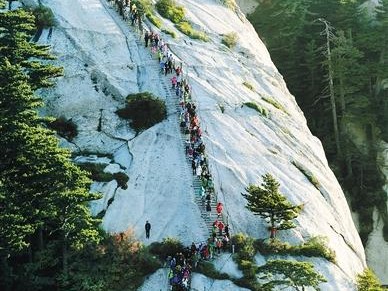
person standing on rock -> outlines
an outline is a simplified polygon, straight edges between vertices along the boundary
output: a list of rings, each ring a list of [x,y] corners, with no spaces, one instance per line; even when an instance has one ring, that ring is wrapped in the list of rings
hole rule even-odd
[[[206,209],[206,210],[208,213],[210,219],[211,210],[211,207],[210,200],[207,200]]]
[[[147,219],[145,226],[146,236],[147,239],[149,239],[150,235],[151,225]]]
[[[145,47],[148,47],[148,43],[150,38],[148,31],[146,31],[145,34],[144,39],[145,43]]]

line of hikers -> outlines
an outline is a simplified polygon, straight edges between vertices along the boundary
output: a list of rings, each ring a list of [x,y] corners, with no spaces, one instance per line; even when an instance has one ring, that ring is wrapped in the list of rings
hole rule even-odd
[[[199,119],[196,113],[196,106],[191,100],[191,88],[186,78],[183,78],[183,73],[182,62],[178,65],[166,42],[156,33],[151,30],[144,33],[144,41],[145,47],[151,47],[151,53],[156,54],[160,65],[160,72],[166,76],[169,74],[174,74],[170,80],[172,89],[174,90],[180,106],[179,119],[181,131],[186,137],[185,146],[185,153],[191,161],[192,172],[201,180],[201,188],[200,193],[202,203],[209,216],[212,210],[211,201],[216,198],[215,195],[213,179],[209,170],[207,159],[205,153],[205,145],[202,139],[202,131],[199,123]],[[216,207],[217,219],[214,224],[217,228],[220,237],[223,237],[223,230],[225,230],[225,238],[219,239],[218,244],[228,242],[229,238],[229,226],[224,224],[222,220],[223,203],[218,202]],[[216,235],[212,232],[211,242],[216,243]]]
[[[174,74],[170,80],[172,89],[174,90],[180,105],[179,119],[181,131],[185,136],[185,153],[191,162],[192,173],[199,178],[201,182],[201,189],[199,194],[204,208],[209,215],[209,219],[212,210],[211,201],[216,199],[213,179],[209,169],[207,159],[205,153],[205,146],[202,139],[202,131],[200,127],[195,105],[191,100],[191,88],[186,78],[183,78],[182,62],[178,65],[166,42],[155,32],[146,30],[144,34],[144,41],[145,47],[150,47],[152,53],[157,55],[160,67],[160,72],[166,76],[169,74]],[[219,201],[216,206],[217,219],[213,222],[212,227],[211,235],[208,239],[207,243],[192,244],[190,248],[187,246],[183,252],[168,256],[166,263],[170,269],[168,275],[169,282],[171,290],[182,291],[189,290],[192,270],[196,268],[199,261],[212,259],[215,255],[228,250],[230,238],[229,225],[224,223],[222,219],[223,204]],[[125,8],[130,7],[131,0],[108,0],[116,3],[120,2],[125,4],[123,13],[119,12],[125,20]],[[149,233],[151,228],[148,221],[145,226],[146,230],[146,237],[149,238]],[[131,15],[136,14],[136,6],[132,6],[130,10]],[[143,28],[139,24],[140,35],[143,35]],[[140,16],[138,22],[141,22]]]

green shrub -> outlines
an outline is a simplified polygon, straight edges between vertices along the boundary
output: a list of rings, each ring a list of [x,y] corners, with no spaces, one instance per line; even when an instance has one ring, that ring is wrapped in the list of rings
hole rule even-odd
[[[247,280],[252,280],[256,281],[256,272],[257,268],[253,263],[249,261],[244,261],[249,263],[249,265],[247,265],[245,269],[242,270],[244,278],[249,279]]]
[[[219,271],[215,269],[214,265],[210,262],[202,261],[200,261],[196,269],[194,270],[197,272],[203,274],[208,277],[214,279],[221,280],[225,280],[230,279],[230,276],[228,274],[219,272]]]
[[[175,25],[177,29],[188,36],[193,39],[199,39],[206,42],[209,40],[209,37],[203,32],[198,31],[194,29],[193,28],[190,23],[186,21],[183,21]]]
[[[170,20],[174,23],[179,23],[183,21],[185,16],[185,11],[183,7],[182,6],[178,6],[176,2],[173,0],[159,0],[156,4],[156,8],[160,15]]]
[[[236,235],[232,236],[231,240],[231,244],[234,245],[235,245],[235,249],[237,252],[245,245],[246,241],[248,238],[248,236],[242,233],[237,233]]]
[[[331,262],[335,263],[336,259],[336,257],[335,252],[327,247],[327,238],[321,236],[317,236],[309,239],[308,241],[303,244],[299,246],[294,247],[294,254],[298,254],[310,257],[322,257],[326,259]]]
[[[116,113],[122,118],[131,120],[130,125],[138,132],[146,129],[160,122],[165,119],[167,115],[167,111],[166,106],[164,101],[157,99],[152,93],[146,92],[142,92],[144,93],[130,94],[127,98],[127,104],[125,108],[119,109]]]
[[[246,102],[242,105],[244,105],[250,108],[255,110],[261,114],[262,115],[266,117],[268,117],[268,111],[264,108],[253,102]]]
[[[268,242],[264,240],[256,240],[255,243],[255,247],[260,253],[264,255],[275,254],[286,254],[291,252],[292,247],[289,243],[283,242],[278,239],[275,238],[268,241]]]
[[[167,34],[170,35],[174,38],[176,38],[176,34],[173,30],[167,29],[162,29],[162,33],[163,32]]]
[[[245,242],[245,243],[242,248],[238,251],[238,259],[242,261],[245,260],[252,260],[255,254],[255,249],[253,245],[253,239],[249,237]]]
[[[263,289],[261,285],[257,282],[256,278],[252,279],[244,276],[244,277],[237,279],[232,279],[233,283],[240,287],[250,289],[248,290],[257,291],[267,291],[272,289]]]
[[[71,291],[82,290],[94,291],[99,290],[137,290],[143,283],[146,276],[155,272],[161,265],[157,259],[149,253],[148,248],[143,247],[140,242],[135,239],[132,234],[125,232],[121,234],[108,235],[97,245],[89,245],[80,251],[71,253],[71,264],[69,264],[69,272],[70,276],[65,274],[58,279],[59,290],[67,290]]]
[[[246,81],[245,82],[244,80],[243,85],[249,89],[249,90],[254,91],[254,89],[253,85]]]
[[[285,110],[285,109],[279,102],[274,99],[270,97],[263,97],[262,99],[268,103],[272,105],[276,108],[282,111],[287,114],[289,113]]]
[[[151,253],[160,257],[159,258],[163,261],[165,260],[167,256],[174,256],[176,253],[183,252],[184,248],[182,244],[178,239],[167,237],[168,238],[164,238],[162,242],[155,242],[150,245],[149,248],[150,253]]]
[[[151,0],[132,0],[131,3],[131,5],[135,4],[137,8],[137,11],[142,15],[152,14],[152,4]]]
[[[38,28],[42,28],[51,27],[55,25],[55,18],[53,13],[51,9],[48,7],[41,5],[38,6],[32,9],[33,14],[35,17],[35,23]]]
[[[250,237],[247,235],[240,233],[238,233],[231,238],[231,245],[235,245],[235,249],[237,253],[237,259],[238,263],[245,260],[246,261],[251,261],[253,258],[256,252],[254,246],[254,239]]]
[[[229,48],[234,48],[237,44],[238,39],[238,35],[234,32],[229,33],[225,34],[221,42]]]
[[[263,240],[255,240],[255,247],[261,254],[265,255],[276,254],[301,255],[311,257],[321,257],[326,259],[331,262],[335,263],[336,259],[335,252],[327,247],[326,238],[321,236],[317,236],[311,238],[306,242],[300,245],[293,246],[286,242],[282,242],[277,239],[272,239],[267,242]]]
[[[129,177],[124,173],[122,172],[118,172],[113,174],[113,178],[117,181],[118,186],[122,188],[123,189],[127,189],[128,187],[127,182],[129,181]]]
[[[379,280],[372,270],[368,268],[366,268],[363,272],[363,273],[357,275],[357,291],[381,291],[385,290],[381,287],[381,284]]]
[[[106,166],[105,164],[91,163],[83,163],[78,165],[80,166],[80,167],[88,172],[89,172],[89,176],[93,181],[102,182],[109,182],[113,180],[114,179],[113,175],[109,173],[106,173],[102,170],[104,170]]]
[[[64,117],[60,117],[55,120],[49,123],[48,126],[51,129],[56,131],[58,135],[70,141],[72,141],[74,137],[76,137],[78,133],[77,126],[75,123],[70,120],[68,120]]]
[[[162,21],[156,16],[151,13],[147,13],[146,16],[152,24],[158,28],[161,28],[162,24]]]

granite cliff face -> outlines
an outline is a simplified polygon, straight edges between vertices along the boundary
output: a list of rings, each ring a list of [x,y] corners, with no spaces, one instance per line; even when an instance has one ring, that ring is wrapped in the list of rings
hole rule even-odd
[[[280,238],[291,243],[300,243],[316,235],[327,236],[329,247],[336,252],[337,264],[325,260],[300,257],[295,259],[313,262],[318,270],[329,280],[321,286],[325,290],[353,290],[355,275],[365,268],[364,251],[343,193],[327,163],[320,141],[311,134],[302,113],[272,61],[266,48],[242,13],[233,11],[212,0],[176,1],[185,7],[187,17],[197,29],[204,31],[210,38],[209,43],[193,40],[176,31],[178,38],[174,39],[162,34],[178,61],[182,62],[185,75],[191,85],[202,129],[210,166],[219,200],[223,202],[233,233],[244,232],[255,237],[264,237],[268,235],[265,224],[245,208],[245,200],[240,194],[249,183],[260,183],[262,174],[270,171],[280,182],[282,191],[292,203],[306,205],[297,220],[297,228],[279,234]],[[107,231],[116,232],[132,227],[140,239],[144,240],[143,227],[146,219],[153,223],[151,242],[170,236],[176,236],[186,243],[205,240],[207,235],[199,208],[195,202],[191,175],[185,158],[178,126],[175,103],[168,91],[168,79],[158,73],[158,62],[143,46],[138,36],[104,0],[46,0],[41,2],[53,10],[59,24],[52,32],[44,31],[38,42],[51,44],[60,65],[64,66],[65,76],[58,80],[56,87],[43,93],[47,105],[44,114],[67,117],[78,125],[79,134],[71,143],[63,140],[63,144],[76,152],[87,151],[107,156],[103,158],[83,154],[77,159],[106,164],[108,173],[123,172],[129,176],[128,189],[118,188],[116,181],[93,184],[93,189],[101,191],[105,196],[91,205],[95,214],[105,211],[103,226]],[[137,135],[114,113],[118,108],[122,108],[127,94],[148,91],[167,101],[169,115],[166,120]],[[236,32],[239,37],[237,46],[232,50],[221,44],[223,34]],[[157,290],[159,275],[155,274],[145,286],[145,290]],[[206,277],[193,277],[193,288],[207,285]],[[254,102],[268,113],[262,115],[243,104]],[[320,182],[316,188],[299,169],[312,174]],[[219,281],[216,288],[238,290],[227,281]],[[229,273],[240,276],[237,270],[230,261]],[[267,258],[257,255],[257,263],[262,264]],[[176,30],[168,20],[164,20],[164,26]],[[252,85],[251,89],[242,83]]]

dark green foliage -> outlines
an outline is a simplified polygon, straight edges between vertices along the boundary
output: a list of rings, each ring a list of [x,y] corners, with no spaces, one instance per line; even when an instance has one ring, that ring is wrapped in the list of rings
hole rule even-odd
[[[73,253],[71,263],[69,267],[70,276],[63,276],[58,277],[61,290],[131,290],[135,290],[140,287],[144,280],[145,276],[151,274],[161,267],[159,261],[150,254],[147,248],[141,245],[134,237],[132,231],[128,231],[120,234],[116,234],[112,236],[106,235],[102,242],[97,245],[90,245],[80,252]]]
[[[357,291],[383,291],[383,289],[379,280],[372,270],[368,268],[366,268],[363,273],[357,275]]]
[[[7,58],[11,64],[18,64],[22,66],[24,70],[23,71],[29,78],[29,83],[33,90],[52,86],[53,84],[52,78],[53,78],[63,75],[63,69],[52,65],[48,63],[43,63],[42,60],[51,60],[55,59],[49,52],[49,46],[39,45],[29,41],[35,30],[35,19],[31,12],[25,11],[21,9],[0,13],[0,58]]]
[[[260,284],[258,283],[256,279],[254,280],[244,277],[241,278],[233,280],[233,283],[240,287],[246,288],[253,291],[269,291],[272,289],[264,287]]]
[[[90,163],[83,163],[78,165],[80,166],[80,167],[89,173],[90,173],[89,176],[91,180],[99,182],[109,182],[113,180],[114,178],[113,174],[109,173],[105,173],[104,170],[105,169],[107,165],[106,164]]]
[[[112,237],[104,235],[99,228],[100,220],[92,217],[88,207],[88,202],[101,197],[89,192],[90,180],[85,172],[71,162],[69,152],[59,147],[54,132],[44,127],[46,119],[38,116],[37,110],[42,104],[42,100],[33,94],[33,90],[45,85],[43,79],[33,79],[34,72],[28,72],[29,58],[34,58],[34,64],[39,64],[39,55],[46,57],[46,51],[37,50],[32,54],[23,54],[30,49],[21,45],[7,51],[7,47],[1,45],[0,70],[0,123],[0,147],[2,151],[0,158],[0,203],[1,207],[0,224],[0,290],[136,290],[143,282],[144,276],[155,271],[160,265],[156,259],[127,233]],[[0,13],[0,25],[6,24],[9,31],[2,29],[1,41],[15,39],[18,45],[27,38],[31,25],[29,15],[22,12]],[[123,188],[128,179],[125,174],[117,174],[113,176]]]
[[[117,114],[122,118],[131,120],[130,125],[138,132],[147,129],[160,122],[166,118],[167,114],[166,106],[164,102],[158,99],[152,94],[148,92],[144,92],[142,93],[132,94],[128,95],[126,107],[117,111]]]
[[[254,246],[254,242],[253,238],[241,233],[237,233],[239,234],[234,235],[231,240],[231,244],[235,245],[235,249],[237,253],[237,257],[238,261],[245,260],[253,260],[253,258],[256,252]]]
[[[279,191],[280,184],[276,180],[270,173],[263,175],[263,183],[259,186],[251,184],[246,188],[247,193],[241,195],[247,199],[248,205],[245,207],[255,214],[265,219],[269,219],[270,224],[273,229],[282,230],[295,227],[292,220],[296,218],[301,210],[301,206],[292,205]]]
[[[205,261],[200,261],[196,269],[195,268],[195,272],[200,273],[210,278],[217,280],[226,280],[230,279],[229,275],[225,273],[222,273],[215,269],[213,263]]]
[[[264,108],[253,102],[245,102],[244,105],[252,109],[253,109],[258,112],[262,115],[266,117],[268,117],[268,111]]]
[[[129,181],[129,177],[124,173],[122,172],[118,172],[113,174],[113,178],[117,181],[119,187],[121,187],[123,189],[127,189],[128,186],[127,183]]]
[[[109,182],[113,180],[116,180],[119,187],[123,189],[127,189],[128,186],[127,183],[129,181],[129,177],[124,173],[122,172],[118,172],[113,174],[104,172],[104,170],[107,166],[106,164],[90,163],[80,163],[79,166],[83,169],[89,173],[89,178],[94,181],[101,182]]]
[[[377,144],[380,139],[388,140],[387,112],[388,104],[388,90],[384,88],[384,80],[388,74],[388,67],[386,63],[386,51],[388,35],[388,1],[381,1],[382,6],[377,9],[376,19],[371,19],[369,12],[360,10],[360,1],[290,0],[275,0],[271,1],[262,1],[254,13],[249,18],[266,44],[276,65],[284,77],[290,90],[294,94],[306,117],[312,132],[322,140],[329,162],[341,184],[345,189],[353,210],[360,214],[361,227],[360,232],[364,246],[372,227],[372,208],[378,207],[380,214],[387,212],[380,205],[386,205],[386,197],[381,190],[384,183],[377,162]],[[320,18],[327,20],[333,28],[329,40],[331,51],[330,72],[333,77],[333,84],[339,135],[339,153],[334,140],[333,127],[334,121],[330,118],[332,105],[327,97],[327,79],[329,64],[328,56],[321,53],[327,39],[321,33],[324,28],[322,24],[316,20]]]
[[[183,7],[182,6],[178,6],[176,2],[173,0],[159,0],[156,4],[156,8],[160,15],[170,20],[175,24],[179,23],[183,21],[185,17],[185,11]]]
[[[184,248],[184,247],[180,241],[174,238],[164,238],[162,242],[155,242],[150,245],[149,248],[150,253],[156,255],[164,262],[167,257],[170,256],[174,256],[178,253],[183,252]]]
[[[35,23],[36,27],[40,28],[44,28],[51,27],[55,25],[55,18],[53,13],[51,9],[48,7],[41,5],[38,6],[32,9],[32,12],[35,17]]]
[[[313,287],[315,290],[319,290],[318,285],[323,282],[327,282],[326,278],[314,270],[313,264],[306,262],[302,262],[282,260],[270,260],[265,265],[258,268],[258,272],[267,275],[269,282],[264,285],[264,286],[272,288],[276,286],[289,286],[295,288],[295,290],[299,290],[309,286]],[[275,280],[271,280],[273,276],[277,276]]]
[[[90,200],[97,199],[98,195],[91,194],[88,190],[90,182],[85,173],[70,161],[70,154],[67,150],[59,148],[58,142],[52,131],[42,127],[42,119],[37,114],[36,110],[42,103],[33,93],[28,83],[31,79],[27,78],[20,66],[12,64],[4,59],[0,59],[0,98],[0,117],[2,121],[0,147],[4,151],[0,158],[0,202],[2,209],[0,224],[4,223],[8,225],[0,225],[0,243],[1,271],[8,274],[11,267],[14,275],[1,278],[0,285],[3,289],[18,287],[31,290],[45,288],[52,283],[55,275],[62,270],[67,275],[69,252],[83,249],[87,244],[99,242],[100,237],[98,226],[99,221],[91,217],[87,204]],[[29,261],[27,249],[31,256]]]
[[[234,48],[237,44],[238,39],[238,35],[234,32],[232,32],[224,35],[221,42],[229,48]]]
[[[254,257],[256,253],[254,246],[254,240],[253,238],[241,233],[238,233],[231,238],[231,244],[235,245],[236,253],[234,259],[237,263],[240,270],[242,270],[244,276],[240,279],[234,281],[238,286],[250,288],[252,290],[263,290],[257,281],[256,276],[257,265],[256,267]]]
[[[48,127],[56,131],[58,135],[70,141],[72,141],[74,137],[76,137],[78,133],[76,124],[70,120],[68,120],[64,117],[59,117],[59,118],[53,121],[48,124]]]

